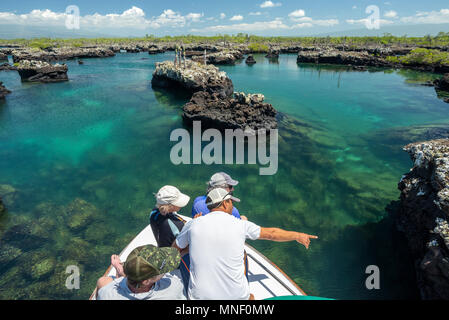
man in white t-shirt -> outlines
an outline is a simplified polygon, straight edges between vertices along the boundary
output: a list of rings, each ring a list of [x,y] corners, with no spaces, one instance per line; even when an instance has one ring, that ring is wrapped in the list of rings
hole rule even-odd
[[[244,273],[244,247],[246,239],[256,240],[261,239],[276,241],[297,241],[308,248],[311,240],[319,237],[302,233],[287,231],[277,228],[263,228],[249,221],[237,219],[232,216],[233,201],[239,202],[240,200],[234,197],[225,189],[217,188],[208,193],[206,203],[211,212],[205,216],[201,216],[186,223],[173,246],[180,250],[189,247],[190,259],[190,278],[188,290],[188,297],[192,300],[246,300],[250,298],[249,285]]]

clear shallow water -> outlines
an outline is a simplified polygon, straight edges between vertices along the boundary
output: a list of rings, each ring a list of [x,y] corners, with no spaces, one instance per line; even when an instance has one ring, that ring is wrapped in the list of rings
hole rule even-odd
[[[406,129],[410,126],[448,123],[447,104],[437,99],[434,89],[409,83],[413,79],[431,76],[409,71],[349,72],[344,68],[297,65],[295,55],[280,56],[279,64],[270,63],[262,56],[256,56],[258,63],[250,68],[245,63],[223,67],[233,81],[236,91],[261,92],[287,119],[280,123],[279,170],[275,176],[258,176],[258,166],[240,165],[227,166],[185,165],[176,166],[170,163],[170,131],[182,127],[181,108],[188,98],[182,94],[151,90],[150,82],[155,62],[173,58],[171,54],[153,55],[143,54],[120,54],[113,58],[84,60],[84,65],[68,61],[70,82],[53,84],[22,84],[16,72],[1,72],[0,79],[13,92],[0,106],[0,184],[12,185],[18,191],[7,215],[0,220],[3,242],[22,251],[16,259],[0,265],[0,298],[86,298],[108,265],[110,254],[119,252],[148,222],[148,213],[154,203],[152,194],[165,184],[172,184],[193,197],[204,193],[205,182],[214,172],[224,170],[241,181],[235,193],[242,201],[237,208],[251,220],[263,226],[273,226],[320,235],[308,251],[296,243],[276,243],[261,241],[251,243],[279,266],[309,294],[344,299],[367,299],[417,298],[413,272],[403,241],[385,216],[385,206],[398,198],[397,183],[411,165],[407,155],[400,150],[407,139],[394,133],[396,128]],[[65,268],[69,263],[81,266],[81,289],[74,292],[65,289]],[[381,290],[368,291],[365,287],[365,267],[372,264],[379,265],[381,272]],[[180,213],[189,215],[190,206]],[[18,252],[9,247],[2,252]]]

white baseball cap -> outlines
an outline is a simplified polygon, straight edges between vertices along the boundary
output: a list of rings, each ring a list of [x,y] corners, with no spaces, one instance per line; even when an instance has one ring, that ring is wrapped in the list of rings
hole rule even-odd
[[[222,188],[215,188],[208,193],[207,196],[206,200],[210,200],[206,202],[207,206],[223,202],[223,201],[231,199],[232,201],[236,202],[240,202],[240,199],[237,198],[231,195],[231,193],[226,190]]]
[[[185,207],[188,203],[190,199],[190,197],[180,192],[176,187],[168,185],[162,187],[155,195],[157,203],[157,204],[162,205],[170,204],[179,207]]]

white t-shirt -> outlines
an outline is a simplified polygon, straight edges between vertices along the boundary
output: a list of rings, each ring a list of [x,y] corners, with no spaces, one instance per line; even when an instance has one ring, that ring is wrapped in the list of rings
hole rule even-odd
[[[244,245],[246,239],[257,240],[260,235],[260,227],[251,222],[238,219],[224,212],[216,211],[192,220],[187,223],[177,237],[176,243],[181,249],[189,245],[190,261],[190,278],[188,292],[189,300],[245,300],[250,298],[249,285],[244,273]]]
[[[97,300],[186,300],[184,289],[184,287],[179,269],[173,271],[164,275],[162,279],[155,283],[153,287],[150,291],[142,293],[133,293],[129,288],[127,284],[127,279],[124,277],[117,278],[107,285],[98,291]]]

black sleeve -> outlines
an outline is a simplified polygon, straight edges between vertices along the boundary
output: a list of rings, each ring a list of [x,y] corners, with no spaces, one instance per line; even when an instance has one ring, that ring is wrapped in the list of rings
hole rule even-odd
[[[157,242],[158,246],[160,246],[159,243],[159,234],[160,236],[159,228],[157,222],[152,219],[150,219],[150,223],[153,233],[154,236]]]

